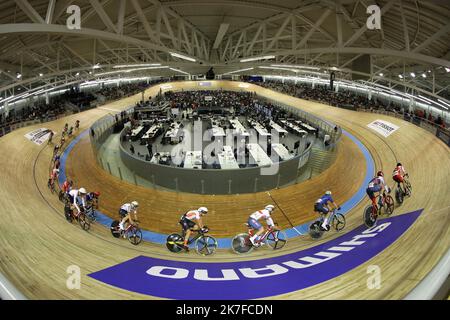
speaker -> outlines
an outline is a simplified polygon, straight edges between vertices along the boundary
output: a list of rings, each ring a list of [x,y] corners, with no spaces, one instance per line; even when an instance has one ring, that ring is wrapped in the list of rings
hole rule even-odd
[[[206,74],[206,79],[209,80],[214,80],[215,78],[215,74],[212,67],[211,67]]]

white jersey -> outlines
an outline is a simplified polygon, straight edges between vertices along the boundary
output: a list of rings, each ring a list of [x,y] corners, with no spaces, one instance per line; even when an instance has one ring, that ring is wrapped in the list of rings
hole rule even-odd
[[[398,166],[394,169],[393,174],[393,176],[403,175],[406,171],[403,166]]]
[[[193,210],[189,211],[183,216],[187,219],[192,221],[193,220],[199,220],[200,218],[200,212],[197,210]]]
[[[135,211],[132,207],[132,205],[128,203],[124,204],[123,204],[120,209],[126,211],[128,213],[133,212],[131,211]]]
[[[375,178],[371,180],[371,181],[368,186],[369,188],[373,188],[376,185],[385,185],[384,177],[379,176]]]
[[[72,189],[69,193],[69,194],[73,199],[73,204],[78,211],[79,212],[81,211],[78,205],[77,200],[79,197],[81,200],[81,204],[82,202],[83,207],[86,207],[86,201],[85,197],[80,197],[80,194],[78,189]]]
[[[258,221],[259,219],[264,218],[269,226],[273,226],[274,224],[274,223],[271,217],[269,210],[264,209],[262,210],[257,211],[250,215],[250,218],[254,219]]]

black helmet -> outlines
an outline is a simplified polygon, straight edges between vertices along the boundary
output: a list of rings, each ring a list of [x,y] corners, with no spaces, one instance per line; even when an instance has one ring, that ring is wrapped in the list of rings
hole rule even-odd
[[[397,167],[399,166],[403,166],[402,165],[401,163],[397,163]]]

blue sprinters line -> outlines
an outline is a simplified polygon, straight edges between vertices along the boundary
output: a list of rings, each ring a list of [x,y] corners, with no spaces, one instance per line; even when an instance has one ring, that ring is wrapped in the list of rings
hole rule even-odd
[[[349,200],[342,204],[340,213],[345,215],[361,201],[365,196],[365,190],[373,175],[375,166],[373,158],[368,150],[358,139],[348,132],[342,129],[343,134],[351,139],[356,144],[363,154],[366,162],[366,171],[364,180],[358,190]],[[85,130],[70,143],[61,156],[61,167],[59,179],[60,186],[66,179],[66,162],[69,155],[72,150],[77,143],[88,134],[88,130]],[[162,234],[146,230],[142,230],[143,240],[160,244],[165,244],[166,242],[167,235]],[[310,222],[298,226],[284,230],[288,238],[291,238],[299,236],[298,231],[302,234],[308,233]],[[96,211],[97,217],[97,222],[108,228],[114,220],[99,211]],[[219,248],[226,249],[231,247],[231,238],[217,238]]]

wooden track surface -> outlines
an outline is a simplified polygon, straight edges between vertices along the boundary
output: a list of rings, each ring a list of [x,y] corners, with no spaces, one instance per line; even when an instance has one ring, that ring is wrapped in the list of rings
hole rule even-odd
[[[125,100],[49,123],[20,129],[0,138],[0,182],[0,249],[0,271],[28,297],[38,299],[124,299],[149,297],[115,288],[91,279],[85,275],[141,255],[196,261],[206,260],[193,254],[183,255],[173,255],[161,246],[144,243],[135,248],[123,240],[112,238],[108,230],[95,224],[87,234],[74,224],[70,225],[63,219],[62,208],[56,197],[47,191],[48,163],[53,148],[37,146],[24,138],[24,134],[40,127],[47,127],[59,132],[66,121],[71,123],[80,118],[82,130],[98,118],[112,110],[121,110],[140,99],[140,94]],[[384,251],[366,263],[341,276],[307,289],[273,298],[310,299],[399,299],[406,295],[432,268],[450,245],[450,183],[448,177],[450,170],[450,153],[447,146],[426,131],[412,124],[390,117],[335,108],[294,98],[252,85],[247,89],[295,106],[334,122],[350,132],[363,142],[372,154],[377,168],[390,172],[397,161],[401,161],[409,171],[415,194],[396,210],[394,214],[406,213],[421,208],[425,209],[422,215],[404,235]],[[306,219],[315,198],[302,198],[300,205],[285,195],[283,189],[272,193],[280,205],[298,223]],[[229,196],[228,201],[222,200],[222,206],[229,206],[230,212],[235,212],[239,201],[239,208],[252,208],[269,200],[261,195],[247,196]],[[339,235],[331,233],[318,242],[312,241],[307,237],[299,237],[289,243],[278,255],[296,251],[327,241]],[[377,119],[384,119],[401,127],[386,139],[368,129],[367,124]],[[83,276],[81,290],[67,290],[66,285],[67,275],[66,268],[71,265],[79,265]],[[378,265],[382,271],[382,285],[380,290],[369,290],[366,285],[368,265]],[[362,209],[369,203],[365,199],[348,214],[346,231],[361,224]],[[332,177],[330,183],[336,185],[341,199],[348,197],[351,182]],[[222,250],[213,257],[214,261],[234,261],[241,258]],[[256,259],[273,255],[269,250],[261,250],[244,259]],[[348,156],[346,161],[339,161],[339,157],[334,166],[321,175],[325,176],[336,170],[337,166],[354,162]],[[91,163],[85,169],[111,181],[115,179],[104,175]],[[238,82],[213,82],[226,88],[237,88]],[[180,194],[172,199],[188,204],[189,200],[187,195]],[[193,82],[172,84],[187,89],[197,86]],[[101,189],[104,204],[109,191],[108,186]],[[208,197],[201,197],[204,205],[215,206]],[[147,190],[149,200],[162,196]],[[351,150],[351,145],[344,140],[342,150]],[[228,234],[235,229],[217,228],[224,234]],[[152,96],[159,90],[158,86],[146,92]],[[325,177],[319,176],[308,183],[315,184]],[[130,192],[140,192],[139,188],[129,185]],[[70,167],[79,175],[75,160]],[[218,223],[217,216],[212,214],[211,223]],[[304,192],[319,193],[324,190],[308,190]],[[295,189],[304,187],[300,185],[291,187],[293,194]],[[302,206],[302,217],[296,206]]]
[[[166,191],[158,191],[130,184],[110,175],[99,167],[96,163],[88,136],[79,142],[72,151],[67,164],[67,175],[76,182],[77,188],[82,186],[90,190],[98,190],[102,192],[100,210],[114,219],[118,218],[118,209],[124,203],[136,199],[140,202],[139,214],[140,226],[145,229],[165,234],[179,231],[180,227],[178,223],[179,217],[187,210],[205,206],[210,210],[205,220],[213,235],[219,237],[231,237],[243,230],[243,224],[252,212],[262,209],[268,204],[273,202],[266,192],[251,194],[243,194],[233,198],[237,200],[230,203],[230,196],[217,195],[213,196],[206,196]],[[341,204],[355,193],[363,181],[365,169],[365,161],[361,151],[349,138],[344,137],[339,149],[337,161],[327,170],[315,178],[299,184],[277,190],[271,192],[272,197],[279,203],[285,215],[279,210],[275,211],[274,218],[283,228],[289,228],[310,221],[316,217],[311,200],[319,198],[327,189],[335,190],[335,200]],[[342,185],[343,180],[350,182]],[[354,160],[348,161],[348,156]]]

